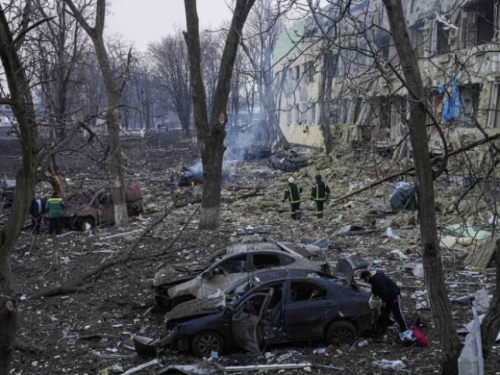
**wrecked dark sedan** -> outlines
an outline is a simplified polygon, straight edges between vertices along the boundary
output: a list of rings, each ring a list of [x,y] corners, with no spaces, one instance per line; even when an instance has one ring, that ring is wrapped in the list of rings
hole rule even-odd
[[[174,318],[168,322],[174,346],[180,351],[192,350],[197,356],[208,357],[214,350],[220,354],[234,347],[243,348],[254,353],[261,353],[265,344],[269,345],[310,340],[324,340],[331,344],[354,343],[357,337],[369,334],[373,331],[378,314],[377,310],[370,308],[369,302],[370,294],[358,292],[341,285],[333,279],[309,277],[297,277],[270,281],[253,288],[220,312],[178,323]]]
[[[248,247],[243,245],[227,248],[227,255],[220,260],[215,256],[203,262],[183,268],[179,265],[162,269],[155,276],[153,282],[156,300],[159,306],[168,310],[181,303],[199,298],[207,297],[219,291],[225,289],[254,272],[267,269],[286,269],[290,268],[314,270],[318,271],[329,272],[329,264],[324,261],[312,261],[293,251],[272,250],[268,249],[267,245],[276,245],[272,243],[263,243],[267,246]],[[264,250],[254,250],[258,248]]]
[[[211,314],[218,312],[253,288],[267,281],[281,279],[297,277],[305,277],[329,279],[330,280],[334,279],[343,284],[344,281],[324,272],[300,269],[275,269],[252,273],[233,284],[224,290],[216,293],[208,297],[189,301],[176,305],[171,311],[166,313],[165,317],[167,325],[172,321],[178,321]]]

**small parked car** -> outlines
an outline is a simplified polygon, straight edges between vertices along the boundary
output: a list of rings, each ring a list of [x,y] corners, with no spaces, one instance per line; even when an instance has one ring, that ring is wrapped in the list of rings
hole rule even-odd
[[[219,253],[199,264],[184,266],[180,265],[165,267],[156,274],[153,281],[153,286],[157,303],[168,311],[178,304],[199,298],[207,297],[226,288],[257,271],[269,269],[308,269],[329,273],[329,266],[327,262],[310,260],[290,249],[286,250],[271,250],[268,246],[275,246],[275,243],[259,243],[261,247],[255,244],[251,246],[237,246],[229,247],[225,256]],[[218,259],[222,255],[222,259]]]
[[[71,228],[85,230],[103,223],[114,223],[114,207],[111,192],[107,189],[103,189],[96,193],[82,206],[77,206],[73,205],[69,202],[64,201],[64,206],[62,214],[65,225]],[[129,184],[126,189],[126,199],[127,211],[129,216],[136,216],[144,212],[143,197],[142,192],[139,185],[135,184]]]
[[[269,345],[312,340],[324,340],[331,344],[353,344],[357,338],[374,332],[378,316],[378,310],[369,308],[370,293],[359,292],[341,285],[334,279],[318,277],[291,277],[284,279],[267,281],[250,290],[221,311],[205,316],[179,322],[174,319],[169,320],[171,343],[179,351],[191,350],[200,357],[208,357],[214,351],[222,354],[231,348],[242,348],[256,354],[260,353],[265,345]]]

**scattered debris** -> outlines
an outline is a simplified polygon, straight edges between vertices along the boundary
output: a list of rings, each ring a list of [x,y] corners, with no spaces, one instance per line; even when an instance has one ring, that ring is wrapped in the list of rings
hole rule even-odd
[[[375,361],[371,364],[375,367],[383,369],[388,369],[397,370],[401,369],[405,367],[405,364],[400,360],[387,360],[383,359],[379,361]]]
[[[459,375],[484,375],[484,364],[481,341],[481,327],[480,329],[481,322],[478,316],[476,309],[472,307],[474,318],[470,332],[466,339],[465,344],[463,348],[458,361],[459,371]]]

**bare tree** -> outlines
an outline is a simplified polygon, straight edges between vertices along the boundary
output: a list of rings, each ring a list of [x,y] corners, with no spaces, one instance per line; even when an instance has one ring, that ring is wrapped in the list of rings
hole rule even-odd
[[[279,127],[278,119],[279,111],[277,101],[283,88],[282,81],[286,72],[282,72],[281,78],[273,76],[273,55],[279,35],[284,31],[284,21],[280,14],[278,9],[271,0],[265,0],[257,3],[250,14],[245,29],[247,36],[241,42],[244,51],[252,67],[252,74],[255,80],[259,96],[260,111],[263,116],[262,120],[268,127],[271,133],[272,139],[278,139],[281,145],[288,147],[288,144]]]
[[[189,78],[188,58],[186,45],[181,33],[177,33],[176,35],[163,38],[160,42],[151,44],[149,49],[154,61],[155,73],[159,79],[159,81],[167,94],[168,99],[171,106],[174,110],[178,117],[182,127],[184,137],[190,138],[190,122],[192,107],[191,92]]]
[[[25,222],[37,176],[37,170],[44,174],[48,161],[52,154],[61,150],[72,138],[72,135],[52,145],[44,140],[41,135],[32,94],[33,85],[28,76],[26,62],[32,62],[36,57],[27,54],[33,49],[22,50],[27,34],[50,19],[35,19],[33,11],[33,4],[31,0],[21,3],[11,1],[6,5],[0,5],[0,58],[10,94],[0,98],[0,103],[11,106],[17,123],[17,132],[21,146],[21,164],[17,175],[13,206],[7,220],[0,230],[0,375],[9,375],[16,336],[17,310],[14,283],[10,265],[12,252]],[[74,129],[70,129],[72,134],[76,133]]]
[[[81,12],[72,0],[65,0],[74,16],[92,40],[102,73],[107,95],[108,105],[106,117],[106,122],[108,131],[109,147],[109,170],[112,180],[112,194],[114,206],[114,211],[115,225],[120,226],[128,223],[128,216],[125,197],[125,184],[123,172],[123,161],[122,150],[120,140],[121,118],[121,98],[125,80],[120,85],[116,80],[110,61],[103,36],[106,10],[106,0],[97,0],[96,7],[96,14],[94,28],[89,25]],[[131,56],[129,53],[129,61]]]
[[[453,322],[452,312],[445,285],[440,250],[434,201],[434,173],[430,162],[426,123],[426,117],[428,113],[425,91],[416,54],[412,46],[407,29],[401,0],[384,0],[392,34],[401,64],[401,69],[406,80],[405,84],[412,98],[410,105],[409,130],[416,172],[416,183],[419,206],[418,212],[420,224],[421,243],[425,274],[426,285],[429,291],[429,297],[435,324],[440,337],[443,354],[442,374],[458,374],[458,359],[460,352],[461,344]]]
[[[50,126],[56,139],[61,140],[67,137],[66,132],[71,116],[77,109],[77,105],[81,83],[76,73],[76,68],[82,64],[82,56],[86,47],[86,37],[82,35],[81,28],[76,21],[67,18],[67,10],[66,3],[62,0],[52,2],[37,0],[35,2],[37,10],[43,17],[52,19],[38,29],[39,38],[36,39],[36,45],[40,54],[38,72],[35,72],[42,83],[42,91],[50,121],[54,123]],[[56,154],[53,154],[52,169],[57,172]],[[81,12],[85,11],[87,4],[83,4]]]
[[[220,68],[211,113],[207,111],[206,95],[201,68],[201,47],[199,25],[196,0],[185,0],[185,5],[187,25],[187,30],[184,34],[188,50],[192,96],[193,97],[194,117],[197,130],[198,143],[200,150],[204,176],[202,209],[200,223],[200,229],[215,229],[219,226],[221,187],[222,163],[225,148],[224,143],[225,133],[225,126],[227,122],[227,106],[233,68],[243,27],[255,0],[237,0],[234,6],[234,12],[221,60]]]

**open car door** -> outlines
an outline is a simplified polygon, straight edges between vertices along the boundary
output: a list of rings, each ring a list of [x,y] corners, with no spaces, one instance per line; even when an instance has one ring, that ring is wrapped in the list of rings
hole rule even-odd
[[[270,288],[268,292],[262,292],[253,294],[239,305],[231,320],[231,326],[233,334],[233,338],[236,345],[245,349],[255,354],[260,354],[262,349],[264,338],[262,319],[264,318],[274,293],[274,288]]]

